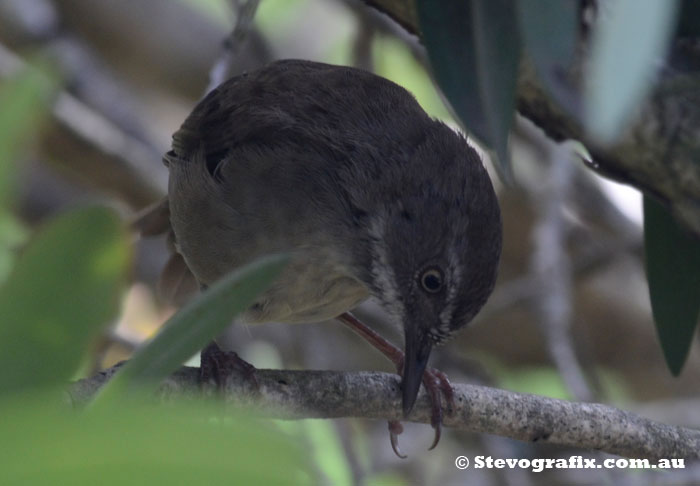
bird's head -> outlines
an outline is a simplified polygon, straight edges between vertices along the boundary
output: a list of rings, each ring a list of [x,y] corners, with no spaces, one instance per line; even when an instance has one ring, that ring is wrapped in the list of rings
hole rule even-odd
[[[409,173],[403,189],[371,222],[371,288],[385,308],[403,324],[405,339],[405,359],[402,385],[404,414],[409,413],[415,401],[431,350],[437,344],[442,343],[470,321],[485,303],[494,286],[501,249],[502,233],[499,207],[493,187],[477,153],[465,141],[451,131],[426,141],[417,150],[409,167],[422,167],[426,174],[417,178]]]

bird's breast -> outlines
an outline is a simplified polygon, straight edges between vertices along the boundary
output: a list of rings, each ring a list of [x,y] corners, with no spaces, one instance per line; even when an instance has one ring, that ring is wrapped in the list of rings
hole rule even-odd
[[[291,262],[270,288],[257,299],[254,305],[249,308],[242,317],[246,323],[278,322],[291,323],[317,322],[333,318],[353,308],[370,295],[367,287],[351,276],[335,263],[331,263],[324,251],[319,251],[315,254],[308,252],[295,255]]]

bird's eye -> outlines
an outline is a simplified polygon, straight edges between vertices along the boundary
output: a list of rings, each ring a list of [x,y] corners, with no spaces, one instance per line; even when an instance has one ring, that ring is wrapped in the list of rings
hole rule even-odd
[[[425,291],[432,293],[437,293],[442,289],[444,280],[442,272],[438,269],[434,268],[430,268],[422,273],[420,277],[420,281],[421,285]]]

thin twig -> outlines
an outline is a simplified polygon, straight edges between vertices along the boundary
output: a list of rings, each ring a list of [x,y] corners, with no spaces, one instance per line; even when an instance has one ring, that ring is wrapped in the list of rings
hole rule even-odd
[[[231,66],[244,41],[247,37],[252,27],[254,17],[261,0],[230,0],[232,10],[236,12],[236,23],[230,34],[226,38],[223,43],[223,50],[220,56],[210,71],[209,78],[209,83],[206,89],[205,94],[210,92],[229,77],[231,73]]]
[[[579,400],[590,401],[593,397],[575,352],[571,334],[572,314],[572,288],[573,284],[570,258],[566,250],[566,245],[569,227],[566,223],[563,210],[567,202],[575,168],[563,155],[562,147],[553,147],[550,153],[551,164],[548,179],[539,194],[536,206],[540,217],[534,228],[535,249],[531,263],[532,271],[538,280],[539,293],[536,305],[549,353],[570,392]]]

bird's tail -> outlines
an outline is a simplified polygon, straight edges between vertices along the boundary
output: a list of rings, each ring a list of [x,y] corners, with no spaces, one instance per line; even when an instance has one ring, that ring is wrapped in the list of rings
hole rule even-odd
[[[131,229],[143,237],[152,237],[167,234],[167,241],[170,257],[161,273],[157,290],[159,296],[169,304],[180,306],[197,293],[199,289],[199,284],[180,253],[178,253],[175,243],[175,236],[170,221],[169,203],[167,197],[162,200],[141,210],[132,221],[130,225]]]

